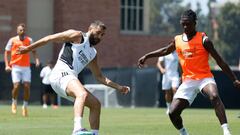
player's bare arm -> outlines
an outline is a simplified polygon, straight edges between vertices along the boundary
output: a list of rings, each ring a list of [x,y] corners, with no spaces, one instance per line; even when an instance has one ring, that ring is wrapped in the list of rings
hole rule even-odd
[[[232,80],[235,87],[240,88],[240,82],[237,78],[236,76],[232,71],[228,65],[222,58],[218,53],[214,47],[213,43],[207,38],[204,43],[204,45],[203,43],[205,49],[209,52],[219,66],[225,74],[227,74],[231,80]]]
[[[96,79],[97,80],[101,83],[108,86],[118,90],[123,94],[127,94],[130,90],[131,89],[127,86],[122,86],[112,81],[103,75],[98,65],[97,60],[97,55],[89,64],[88,66],[91,71]]]
[[[11,71],[11,67],[10,67],[8,58],[10,57],[11,53],[11,51],[5,51],[4,55],[5,69],[6,72],[10,72]]]
[[[17,54],[24,54],[30,51],[47,44],[47,43],[52,42],[69,42],[80,43],[81,41],[82,35],[80,31],[72,30],[68,30],[60,33],[58,33],[51,35],[47,35],[49,36],[44,37],[30,45],[31,46],[24,47],[20,47],[17,52]]]
[[[167,71],[166,70],[163,65],[163,61],[157,61],[157,64],[156,64],[161,73],[163,74]]]
[[[143,67],[144,64],[146,60],[150,58],[164,56],[169,54],[173,52],[176,48],[175,49],[175,44],[174,40],[170,42],[167,46],[154,51],[148,53],[141,57],[138,61],[138,65],[140,68]]]
[[[37,68],[38,67],[40,66],[40,61],[37,53],[36,50],[33,50],[32,53],[35,60],[35,64]]]

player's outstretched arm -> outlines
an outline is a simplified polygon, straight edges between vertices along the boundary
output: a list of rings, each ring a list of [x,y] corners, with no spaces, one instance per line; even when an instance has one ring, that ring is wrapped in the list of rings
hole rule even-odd
[[[96,79],[101,83],[108,86],[113,88],[117,90],[123,94],[125,94],[129,93],[130,89],[128,86],[123,86],[116,83],[112,81],[103,75],[98,65],[97,60],[97,55],[89,64],[88,66],[91,71]]]
[[[81,39],[82,35],[80,31],[72,30],[68,30],[63,32],[50,35],[47,36],[42,38],[37,41],[33,43],[29,46],[26,47],[24,46],[19,47],[18,51],[17,49],[17,54],[24,54],[35,49],[36,48],[40,47],[47,44],[47,43],[52,42],[81,42]]]
[[[176,49],[175,46],[175,42],[173,41],[171,41],[167,46],[154,51],[148,53],[144,55],[140,58],[139,57],[138,64],[139,68],[143,67],[144,64],[146,60],[150,58],[163,56],[171,53]]]
[[[238,88],[240,88],[240,82],[237,78],[236,76],[225,61],[222,58],[219,54],[214,47],[213,43],[207,38],[204,42],[204,44],[203,44],[205,49],[209,52],[219,66],[225,74],[227,74],[232,81],[233,81],[233,85]]]

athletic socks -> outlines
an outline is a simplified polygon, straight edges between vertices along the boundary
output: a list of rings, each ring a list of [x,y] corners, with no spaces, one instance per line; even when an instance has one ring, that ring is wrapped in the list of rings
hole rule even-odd
[[[167,109],[166,112],[167,116],[169,114],[171,102],[166,102]]]
[[[223,130],[224,135],[231,135],[230,131],[229,130],[228,124],[226,123],[222,124],[221,126]]]
[[[179,130],[180,135],[189,135],[187,132],[187,131],[184,127]]]
[[[82,129],[82,117],[75,117],[74,120],[74,127],[73,132],[77,131],[78,130]]]
[[[16,105],[17,105],[17,100],[13,98],[12,99],[12,103]]]
[[[28,101],[23,101],[23,106],[25,109],[28,105]]]
[[[98,135],[99,131],[100,130],[92,129],[91,132],[95,133],[92,135]]]

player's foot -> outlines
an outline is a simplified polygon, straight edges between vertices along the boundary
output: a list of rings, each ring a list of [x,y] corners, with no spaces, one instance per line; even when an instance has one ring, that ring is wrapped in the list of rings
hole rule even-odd
[[[76,131],[71,134],[73,135],[94,135],[92,132],[88,131],[84,128],[81,129]]]
[[[48,105],[47,107],[47,104],[43,104],[43,109],[47,109]]]
[[[28,115],[28,111],[27,107],[24,107],[23,105],[22,110],[22,115],[23,117],[27,117]]]
[[[12,104],[12,114],[16,114],[17,112],[17,105],[13,103]]]

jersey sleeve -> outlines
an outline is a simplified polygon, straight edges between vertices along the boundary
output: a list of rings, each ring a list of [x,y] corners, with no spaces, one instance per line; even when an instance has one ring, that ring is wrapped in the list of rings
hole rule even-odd
[[[164,57],[162,56],[163,57],[159,57],[158,60],[160,62],[164,61]]]
[[[5,49],[7,51],[11,51],[12,45],[12,39],[12,38],[8,40],[10,41],[8,41],[6,46]]]
[[[34,42],[32,38],[29,37],[30,43],[31,44]]]
[[[206,33],[202,32],[202,43],[204,43],[207,38],[208,40],[208,35],[207,37]]]

